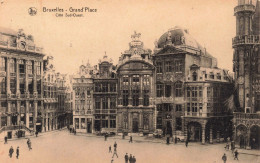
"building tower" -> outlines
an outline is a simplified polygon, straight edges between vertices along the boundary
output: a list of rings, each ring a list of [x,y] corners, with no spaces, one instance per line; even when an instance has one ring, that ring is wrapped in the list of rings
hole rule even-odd
[[[254,84],[257,80],[257,77],[260,72],[260,67],[257,67],[260,61],[257,60],[259,52],[258,48],[259,46],[259,28],[257,25],[257,21],[259,26],[259,20],[256,21],[256,17],[259,19],[259,15],[255,14],[260,12],[256,10],[255,2],[252,0],[238,0],[238,6],[235,7],[234,12],[236,19],[236,36],[237,37],[233,38],[232,45],[234,49],[233,63],[233,70],[235,73],[235,77],[239,100],[239,105],[243,112],[253,113],[259,111],[260,111],[260,100],[259,103],[259,108],[255,107],[258,105],[257,100],[257,95],[255,89],[253,88]],[[259,1],[257,1],[257,5],[259,5]],[[258,29],[258,32],[255,30]]]
[[[234,139],[236,144],[240,146],[240,148],[255,149],[260,149],[260,92],[260,33],[259,29],[260,9],[260,0],[238,0],[238,6],[236,6],[234,10],[236,18],[236,36],[237,37],[233,38],[232,45],[234,49],[233,63],[233,69],[235,73],[235,78],[239,101],[240,109],[238,112],[234,112],[233,125],[234,123]]]

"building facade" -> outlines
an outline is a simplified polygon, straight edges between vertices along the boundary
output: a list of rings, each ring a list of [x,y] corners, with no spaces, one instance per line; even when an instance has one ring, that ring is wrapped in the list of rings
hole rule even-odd
[[[115,133],[117,132],[116,128],[117,102],[117,80],[115,70],[115,66],[113,66],[112,60],[108,59],[107,55],[103,55],[105,56],[100,60],[99,61],[98,68],[98,72],[95,74],[94,79],[94,90],[93,94],[94,102],[94,131],[97,132],[111,132]]]
[[[237,144],[242,148],[249,148],[260,149],[260,139],[259,141],[260,133],[260,91],[259,87],[260,75],[260,28],[259,30],[260,24],[260,4],[259,0],[255,1],[250,0],[238,0],[238,4],[234,9],[236,20],[236,35],[232,41],[232,45],[234,50],[233,63],[233,70],[235,74],[237,97],[238,95],[238,102],[237,109],[234,113],[234,138]]]
[[[1,96],[0,101],[1,105],[0,126],[0,133],[5,130],[25,129],[27,131],[35,131],[38,125],[41,125],[41,120],[37,117],[43,108],[43,59],[44,55],[41,48],[37,47],[34,43],[33,36],[27,35],[21,30],[17,32],[4,28],[0,28],[0,90]]]
[[[207,139],[211,144],[214,138],[219,139],[220,135],[225,132],[221,130],[219,126],[216,122],[222,121],[231,125],[230,116],[228,116],[227,109],[223,105],[225,101],[231,94],[227,90],[232,87],[232,79],[226,71],[217,68],[217,60],[213,57],[189,34],[188,30],[179,27],[175,27],[162,35],[156,43],[154,58],[153,60],[156,67],[156,96],[155,100],[157,116],[156,119],[156,127],[163,130],[164,135],[184,135],[184,137],[190,141],[201,141],[203,145]]]
[[[73,107],[73,126],[76,131],[81,132],[94,133],[94,126],[93,105],[94,101],[93,99],[93,95],[94,85],[93,81],[94,75],[95,74],[97,70],[88,63],[85,65],[81,65],[79,69],[79,71],[73,78],[72,84],[73,90],[74,102],[75,100]]]
[[[129,49],[124,52],[119,59],[119,62],[117,66],[118,88],[119,88],[118,93],[117,121],[117,131],[122,133],[141,133],[146,134],[153,133],[155,129],[156,123],[155,119],[156,115],[154,101],[154,97],[155,93],[154,91],[155,81],[154,83],[155,68],[153,65],[151,54],[151,50],[145,49],[143,43],[140,39],[141,34],[136,32],[131,36],[132,40],[129,44]]]

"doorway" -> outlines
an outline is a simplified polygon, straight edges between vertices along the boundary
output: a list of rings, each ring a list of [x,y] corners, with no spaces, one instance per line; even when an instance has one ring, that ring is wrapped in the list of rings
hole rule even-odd
[[[137,133],[138,131],[138,118],[133,118],[133,133]]]

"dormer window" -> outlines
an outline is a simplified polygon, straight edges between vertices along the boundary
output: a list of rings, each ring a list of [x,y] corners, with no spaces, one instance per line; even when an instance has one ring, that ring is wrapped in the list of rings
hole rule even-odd
[[[197,81],[197,73],[195,72],[194,71],[192,75],[193,81]]]
[[[220,73],[217,73],[217,79],[220,80],[221,80],[221,77]]]
[[[210,79],[214,79],[214,73],[211,72],[210,75]]]

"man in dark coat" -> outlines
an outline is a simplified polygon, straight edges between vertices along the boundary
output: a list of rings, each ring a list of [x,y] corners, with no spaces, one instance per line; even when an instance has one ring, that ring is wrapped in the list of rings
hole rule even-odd
[[[11,159],[12,157],[12,155],[14,151],[12,145],[9,150],[9,155]]]
[[[224,154],[222,157],[223,162],[226,163],[227,159],[227,157],[225,153]]]
[[[128,159],[128,154],[126,152],[125,157],[125,163],[128,163],[129,157]]]
[[[114,148],[117,148],[117,143],[115,141],[114,146]]]
[[[238,153],[237,149],[234,153],[235,155],[234,156],[234,160],[237,159],[238,161]]]
[[[18,160],[19,156],[19,145],[16,150],[16,157]]]
[[[135,156],[133,156],[132,161],[132,163],[136,163],[136,159]]]
[[[186,147],[188,147],[188,140],[187,138],[185,143]]]
[[[109,153],[112,153],[111,144],[109,147]]]
[[[3,144],[7,144],[7,136],[5,136],[4,139],[5,143]]]
[[[130,137],[129,143],[132,143],[132,134]]]
[[[130,154],[129,161],[129,163],[132,163],[133,159],[132,154]]]
[[[176,145],[178,140],[176,136],[175,138],[175,143]]]
[[[38,135],[38,131],[35,132],[36,138]]]
[[[114,148],[114,152],[112,157],[113,159],[114,155],[116,155],[118,159],[117,150],[118,149]]]

